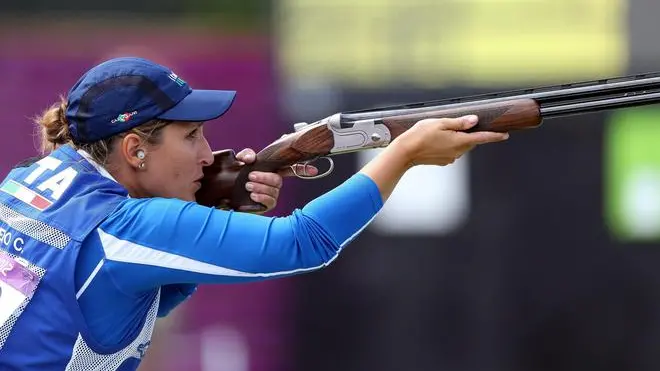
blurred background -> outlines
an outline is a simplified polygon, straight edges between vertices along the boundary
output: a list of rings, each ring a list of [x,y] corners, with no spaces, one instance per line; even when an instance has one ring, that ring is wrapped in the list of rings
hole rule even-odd
[[[660,107],[645,107],[550,120],[537,130],[516,133],[505,143],[478,148],[448,168],[418,167],[408,173],[376,220],[329,268],[312,274],[268,282],[200,288],[197,294],[161,323],[141,371],[327,371],[400,370],[433,371],[658,370],[660,366],[660,150]],[[38,141],[30,119],[65,93],[84,71],[105,58],[138,54],[169,66],[196,88],[238,89],[238,98],[231,112],[206,128],[213,149],[250,147],[258,150],[291,129],[294,122],[315,121],[339,111],[594,79],[660,70],[660,3],[654,0],[278,0],[157,0],[97,2],[77,0],[4,0],[0,6],[0,108],[0,170],[5,174],[14,163],[37,153]],[[376,150],[337,157],[334,175],[318,180],[287,179],[283,197],[271,216],[284,215],[345,180],[376,154]]]

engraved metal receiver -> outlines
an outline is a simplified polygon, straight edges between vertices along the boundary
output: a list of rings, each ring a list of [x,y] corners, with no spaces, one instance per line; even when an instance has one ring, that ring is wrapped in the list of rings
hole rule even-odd
[[[371,119],[352,121],[342,121],[342,114],[338,113],[325,118],[311,125],[305,122],[301,122],[294,124],[294,130],[297,132],[324,125],[332,132],[334,143],[329,155],[316,158],[328,160],[330,168],[323,173],[315,176],[301,175],[297,173],[296,165],[304,165],[303,170],[307,165],[316,160],[306,161],[301,164],[296,164],[291,166],[295,176],[302,179],[316,179],[324,177],[330,174],[334,168],[334,161],[329,156],[358,151],[371,148],[385,147],[391,142],[391,134],[387,126],[377,119]]]
[[[328,128],[332,131],[334,140],[334,146],[330,153],[335,154],[341,154],[371,148],[385,147],[390,143],[391,137],[389,129],[377,119],[369,119],[353,121],[342,120],[342,114],[336,114],[327,118],[327,122]]]

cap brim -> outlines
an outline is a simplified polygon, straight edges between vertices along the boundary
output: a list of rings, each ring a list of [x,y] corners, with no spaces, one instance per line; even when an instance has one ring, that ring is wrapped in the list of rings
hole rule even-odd
[[[215,119],[226,113],[233,103],[236,95],[236,91],[210,90],[191,90],[193,91],[172,108],[157,117],[161,119],[176,121],[207,121]]]

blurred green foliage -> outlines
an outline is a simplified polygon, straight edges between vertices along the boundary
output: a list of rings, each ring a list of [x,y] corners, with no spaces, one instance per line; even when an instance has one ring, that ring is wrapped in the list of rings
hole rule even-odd
[[[178,23],[183,22],[196,27],[215,27],[223,29],[244,30],[259,30],[268,27],[272,1],[266,0],[145,0],[138,1],[130,0],[95,1],[83,0],[2,0],[0,4],[0,17],[11,19],[18,16],[23,19],[32,17],[43,19],[61,20],[65,18],[73,20],[91,17],[113,21],[119,18],[156,20],[171,21]]]
[[[189,17],[206,26],[216,26],[225,29],[243,30],[248,29],[263,29],[269,27],[269,19],[271,10],[272,2],[265,0],[188,0],[184,2],[185,12]]]

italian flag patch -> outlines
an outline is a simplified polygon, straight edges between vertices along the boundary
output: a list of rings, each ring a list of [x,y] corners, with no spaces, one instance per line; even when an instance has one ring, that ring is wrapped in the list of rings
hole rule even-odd
[[[38,194],[32,190],[12,180],[9,180],[5,183],[4,183],[0,189],[1,190],[24,202],[29,205],[41,211],[42,211],[51,205],[53,203],[51,201]]]

